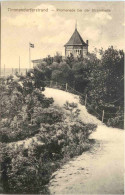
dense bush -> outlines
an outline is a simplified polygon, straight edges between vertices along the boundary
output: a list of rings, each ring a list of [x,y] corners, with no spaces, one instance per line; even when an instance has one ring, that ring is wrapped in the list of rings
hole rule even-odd
[[[39,111],[41,108],[42,112],[41,114],[44,119],[47,115],[53,115],[52,113],[52,109],[51,107],[48,111],[47,109],[53,102],[52,98],[46,98],[42,93],[41,88],[45,86],[44,85],[42,81],[37,78],[37,74],[35,69],[33,73],[28,73],[29,75],[25,77],[17,77],[17,80],[14,80],[13,77],[7,78],[8,79],[3,79],[0,85],[1,92],[0,96],[1,116],[1,126],[0,131],[1,135],[0,140],[3,142],[10,142],[20,140],[35,135],[39,130],[39,122],[35,122],[39,120]],[[33,117],[35,117],[35,121],[34,119]]]
[[[96,125],[90,124],[84,124],[82,121],[78,120],[79,110],[77,109],[77,105],[73,103],[71,105],[67,102],[65,106],[67,112],[61,111],[60,120],[54,121],[54,123],[40,123],[40,127],[39,132],[36,136],[38,141],[34,142],[27,148],[24,147],[24,145],[18,146],[17,148],[13,147],[13,144],[7,147],[3,147],[2,151],[3,155],[1,159],[2,169],[2,179],[3,185],[5,192],[14,193],[37,193],[41,192],[47,193],[45,186],[48,183],[52,173],[60,164],[61,160],[64,161],[77,155],[81,154],[85,150],[89,149],[90,145],[88,140],[88,136],[96,129]],[[56,112],[59,113],[60,109],[56,107]]]
[[[115,117],[110,118],[107,123],[108,126],[111,126],[119,128],[124,129],[124,116],[123,115],[124,111],[122,108],[121,110],[116,112]]]
[[[50,174],[52,164],[50,158],[46,156],[46,151],[45,151],[39,147],[39,150],[42,150],[41,155],[38,159],[37,154],[36,156],[38,148],[37,144],[32,144],[28,150],[21,146],[16,150],[15,151],[11,148],[3,148],[2,152],[3,152],[2,160],[1,164],[2,174],[2,180],[4,191],[4,193],[19,193],[23,194],[28,193],[32,194],[34,193],[38,193],[42,190],[45,190],[44,186],[49,180],[51,173]]]

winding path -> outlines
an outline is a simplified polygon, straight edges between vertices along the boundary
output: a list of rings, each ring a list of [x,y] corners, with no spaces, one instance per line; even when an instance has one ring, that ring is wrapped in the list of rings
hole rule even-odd
[[[80,115],[81,120],[86,123],[93,123],[98,125],[97,130],[89,137],[93,142],[93,146],[90,151],[85,152],[80,156],[73,159],[69,162],[65,164],[62,168],[56,171],[52,176],[49,187],[51,194],[124,194],[124,134],[122,130],[113,128],[109,128],[102,124],[98,119],[87,112],[85,106],[80,105],[78,96],[65,92],[61,90],[47,88],[44,92],[46,97],[53,97],[56,105],[62,106],[66,101],[73,102],[77,103],[80,110],[81,110]]]

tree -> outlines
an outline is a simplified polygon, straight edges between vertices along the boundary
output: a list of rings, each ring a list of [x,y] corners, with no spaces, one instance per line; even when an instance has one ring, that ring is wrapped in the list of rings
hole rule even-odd
[[[106,51],[100,50],[101,58],[97,67],[96,65],[93,70],[90,73],[90,81],[87,86],[86,88],[86,92],[88,95],[89,100],[91,105],[93,105],[93,110],[95,110],[100,116],[102,110],[105,110],[105,122],[111,118],[115,118],[119,109],[119,105],[121,110],[121,115],[123,116],[123,101],[124,96],[123,79],[124,59],[124,52],[120,50],[113,49],[113,47],[109,47]],[[119,118],[122,122],[123,124],[123,118],[122,116],[122,120],[119,116]],[[118,127],[119,126],[114,123],[115,122],[111,123],[114,124]],[[120,123],[119,127],[123,126]]]
[[[59,52],[56,52],[56,54],[53,59],[54,62],[60,63],[62,61],[62,57]]]
[[[114,47],[110,47],[103,53],[102,57],[101,62],[103,69],[107,76],[106,77],[106,83],[107,97],[107,101],[113,102],[120,98],[121,98],[122,102],[124,97],[123,90],[124,92],[123,80],[124,74],[123,76],[124,68],[124,54],[123,50],[117,50],[112,48]]]
[[[72,67],[72,66],[75,61],[73,54],[71,52],[70,57],[69,55],[66,59],[66,63],[70,66],[71,69]]]

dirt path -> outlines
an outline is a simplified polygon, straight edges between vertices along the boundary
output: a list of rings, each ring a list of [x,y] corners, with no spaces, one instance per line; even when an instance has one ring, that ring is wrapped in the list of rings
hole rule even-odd
[[[124,135],[122,130],[111,128],[109,128],[104,125],[98,120],[93,116],[88,113],[85,107],[79,104],[79,97],[66,92],[60,90],[47,88],[44,93],[48,97],[53,97],[55,101],[55,105],[56,104],[63,106],[67,99],[70,102],[74,102],[78,103],[78,106],[81,111],[80,116],[83,121],[87,123],[90,122],[98,125],[97,131],[92,134],[90,138],[94,141],[93,146],[91,150],[84,153],[80,156],[75,158],[66,164],[60,169],[54,173],[51,180],[49,189],[52,194],[124,194],[124,150],[123,152]]]

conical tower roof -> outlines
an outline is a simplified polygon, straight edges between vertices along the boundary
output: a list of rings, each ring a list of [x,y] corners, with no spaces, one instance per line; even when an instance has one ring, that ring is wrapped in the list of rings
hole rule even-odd
[[[64,45],[67,46],[71,46],[78,45],[87,46],[87,45],[83,40],[76,27],[75,30],[68,42]]]

